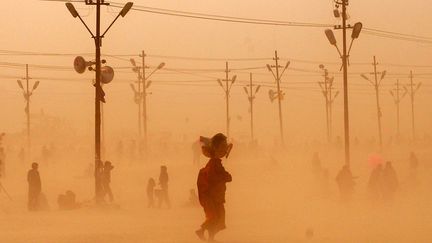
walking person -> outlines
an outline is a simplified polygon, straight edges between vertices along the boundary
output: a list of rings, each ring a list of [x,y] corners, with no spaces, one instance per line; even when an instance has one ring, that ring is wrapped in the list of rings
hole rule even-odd
[[[166,204],[169,209],[171,206],[171,205],[168,192],[168,185],[169,177],[167,169],[167,166],[164,165],[160,167],[159,184],[161,188],[161,196],[160,194],[159,200],[158,207],[161,208],[163,203],[167,203]]]
[[[102,176],[102,184],[104,192],[104,194],[103,199],[108,193],[109,201],[111,202],[115,201],[114,200],[113,194],[110,186],[111,180],[111,171],[114,167],[112,165],[110,161],[106,161],[104,164]]]
[[[31,211],[35,211],[39,209],[39,199],[41,192],[41,182],[40,175],[38,169],[38,163],[32,163],[32,167],[28,172],[27,176],[28,186],[28,210]]]
[[[151,177],[148,181],[147,188],[148,208],[154,208],[155,206],[154,200],[155,188],[156,184],[154,179],[152,178]]]
[[[195,232],[201,240],[206,240],[204,235],[206,230],[208,233],[208,240],[212,242],[217,233],[226,228],[225,219],[225,201],[226,183],[232,181],[232,176],[223,167],[221,158],[229,155],[232,145],[227,143],[227,137],[220,133],[214,136],[210,139],[202,138],[204,145],[202,148],[204,155],[210,158],[205,167],[200,170],[197,181],[198,193],[199,201],[204,210],[206,219],[199,229]]]

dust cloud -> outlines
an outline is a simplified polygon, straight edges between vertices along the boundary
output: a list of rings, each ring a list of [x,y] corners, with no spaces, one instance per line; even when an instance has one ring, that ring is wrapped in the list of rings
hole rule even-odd
[[[216,241],[232,243],[315,242],[378,242],[432,242],[432,149],[430,96],[432,92],[430,65],[431,49],[432,24],[430,0],[412,0],[408,5],[403,1],[350,1],[348,24],[363,23],[363,31],[354,42],[349,57],[348,84],[351,161],[345,171],[343,76],[340,57],[334,47],[329,44],[324,31],[341,23],[334,15],[335,1],[238,0],[200,1],[195,0],[169,1],[134,1],[135,8],[115,23],[103,39],[102,59],[114,69],[114,79],[103,86],[106,101],[103,105],[101,153],[102,162],[110,161],[112,166],[95,167],[95,72],[84,68],[82,74],[75,73],[73,64],[76,56],[95,62],[95,43],[78,18],[73,18],[62,1],[22,1],[2,1],[0,52],[0,133],[4,133],[0,145],[0,242],[58,243],[63,242],[113,242],[186,243],[201,242],[196,232],[207,217],[198,200],[197,178],[199,172],[209,161],[197,143],[200,136],[211,137],[219,132],[227,135],[227,117],[230,125],[228,141],[234,145],[229,157],[221,159],[223,166],[232,176],[232,182],[226,183],[226,229],[216,235]],[[319,82],[324,82],[325,71],[333,81],[330,126],[326,122],[327,107]],[[91,30],[95,28],[95,7],[71,0]],[[238,23],[239,18],[277,20],[285,22],[316,23],[310,26],[284,26],[277,24]],[[105,29],[118,14],[124,3],[102,8],[101,26]],[[188,11],[214,18],[219,15],[236,17],[235,22],[174,16],[172,11]],[[280,80],[282,95],[279,110],[274,74],[276,49],[281,69],[287,67]],[[139,79],[137,68],[146,70],[146,107],[136,91]],[[377,76],[382,78],[378,94],[367,79],[374,80],[374,56],[377,61]],[[30,89],[39,80],[38,87],[32,93],[28,107],[24,90],[28,73]],[[95,188],[97,184],[102,188],[111,188],[113,199],[106,195],[101,201]],[[226,79],[232,84],[229,94],[229,115],[226,114]],[[167,167],[168,182],[159,184],[162,165]],[[253,140],[251,132],[250,91],[255,93],[253,101]],[[340,48],[342,43],[340,30],[333,30]],[[36,171],[29,173],[33,163],[37,163],[41,186]],[[397,87],[404,99],[394,102]],[[382,146],[379,141],[378,116],[381,123]],[[169,9],[169,15],[150,13]],[[159,198],[170,198],[159,207]],[[101,185],[95,182],[95,174],[100,175]],[[29,198],[38,200],[35,204],[28,205]],[[416,92],[411,97],[411,80]],[[280,123],[283,127],[284,143],[281,138]],[[144,138],[146,118],[147,144]]]
[[[289,145],[284,148],[260,146],[251,149],[247,142],[235,143],[231,156],[222,163],[233,176],[233,182],[227,184],[226,217],[227,229],[218,235],[218,239],[227,242],[406,242],[410,241],[427,242],[431,240],[429,231],[431,214],[429,188],[431,167],[427,161],[431,159],[426,144],[411,145],[405,144],[389,146],[381,156],[371,152],[373,146],[361,142],[353,147],[352,170],[355,177],[354,194],[349,202],[341,200],[335,178],[343,163],[342,150],[338,145],[317,144]],[[27,212],[27,189],[26,174],[30,166],[27,159],[19,158],[20,143],[7,136],[4,142],[7,153],[6,175],[1,182],[13,200],[8,199],[3,191],[1,195],[1,229],[3,242],[199,242],[194,233],[205,218],[201,206],[191,207],[188,203],[190,189],[196,189],[197,170],[206,163],[206,158],[201,155],[200,166],[192,164],[192,140],[163,139],[158,146],[152,146],[150,155],[144,159],[131,145],[133,138],[126,138],[107,144],[104,155],[113,162],[112,187],[115,202],[102,207],[96,207],[92,200],[94,196],[94,184],[91,149],[76,143],[71,144],[64,139],[51,144],[42,155],[42,145],[35,141],[33,145],[33,161],[38,161],[42,184],[42,193],[46,195],[49,208],[35,212]],[[374,161],[392,161],[400,184],[392,199],[372,198],[368,190],[369,177]],[[171,208],[148,208],[146,189],[148,178],[158,179],[160,165],[166,165],[170,176],[169,185]],[[59,210],[56,197],[68,190],[75,192],[79,208],[71,210]],[[410,166],[410,150],[417,151],[418,167]],[[313,158],[315,153],[319,153],[320,165]],[[124,145],[124,149],[118,148],[120,140]]]

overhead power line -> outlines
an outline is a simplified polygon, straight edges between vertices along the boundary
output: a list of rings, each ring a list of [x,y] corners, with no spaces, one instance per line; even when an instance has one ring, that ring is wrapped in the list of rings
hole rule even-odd
[[[156,14],[190,18],[208,20],[226,22],[239,23],[250,24],[265,25],[282,26],[305,27],[331,27],[332,25],[328,24],[312,23],[304,22],[284,21],[264,19],[250,18],[235,17],[231,16],[219,15],[200,13],[167,9],[160,8],[148,7],[140,5],[133,5],[132,10],[150,13]],[[117,8],[122,8],[123,4],[114,2],[110,5]]]

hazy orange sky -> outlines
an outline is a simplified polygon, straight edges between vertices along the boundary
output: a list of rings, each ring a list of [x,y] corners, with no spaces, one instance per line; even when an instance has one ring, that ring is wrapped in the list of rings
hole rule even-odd
[[[276,48],[285,63],[290,58],[292,68],[318,71],[319,62],[340,63],[336,50],[328,44],[323,28],[279,27],[229,23],[164,16],[132,11],[123,19],[119,19],[103,40],[102,52],[109,54],[139,54],[143,49],[150,55],[147,60],[152,67],[163,61],[167,63],[167,68],[201,68],[224,69],[225,61],[192,61],[155,58],[150,56],[157,55],[227,58],[272,57]],[[352,130],[355,135],[361,135],[365,129],[370,130],[367,136],[375,136],[376,118],[375,97],[372,87],[358,74],[372,72],[372,66],[357,63],[371,63],[373,54],[377,56],[380,70],[386,69],[390,75],[383,81],[382,98],[384,133],[387,137],[395,133],[395,113],[392,99],[388,92],[398,77],[405,85],[410,68],[419,73],[428,74],[430,68],[392,66],[387,64],[429,65],[432,45],[383,38],[362,34],[355,43],[351,53],[350,84],[352,88],[350,99]],[[176,125],[182,131],[225,130],[223,92],[213,79],[225,77],[223,72],[204,73],[207,77],[162,71],[154,76],[149,101],[149,121],[153,131],[174,131],[172,121],[177,121]],[[94,51],[94,44],[80,21],[71,17],[63,3],[28,0],[6,1],[2,4],[0,50],[8,50],[59,53],[86,53]],[[67,66],[71,67],[70,71],[59,71],[34,68],[30,70],[30,76],[39,77],[41,84],[33,97],[32,108],[35,113],[43,109],[48,113],[65,118],[80,129],[91,129],[93,121],[93,88],[89,85],[94,73],[76,74],[72,68],[73,56],[51,57],[1,55],[1,62],[9,62]],[[306,1],[247,1],[243,0],[227,1],[168,0],[164,1],[135,1],[136,5],[241,17],[332,24],[339,23],[333,16],[333,1],[314,0]],[[287,94],[283,104],[286,132],[290,137],[324,136],[324,101],[316,82],[321,80],[320,73],[304,72],[289,70],[283,78],[283,86]],[[366,27],[424,36],[432,36],[432,18],[429,13],[432,3],[426,0],[400,1],[356,1],[352,0],[348,9],[351,23],[359,21]],[[127,69],[117,69],[115,80],[105,88],[108,102],[106,106],[107,127],[112,126],[111,131],[136,131],[136,107],[133,102],[129,82],[136,80],[136,75]],[[24,75],[24,68],[1,67],[0,72],[2,79],[0,86],[2,109],[9,116],[0,122],[2,129],[11,132],[20,131],[24,126],[23,100],[15,79]],[[231,72],[238,75],[239,81],[232,91],[232,127],[237,136],[248,136],[248,113],[247,100],[242,89],[249,76],[247,72]],[[257,129],[259,134],[269,133],[277,136],[277,107],[268,100],[266,87],[259,94],[256,101]],[[431,112],[427,107],[432,88],[428,79],[431,75],[424,75],[416,81],[422,81],[424,85],[417,97],[417,108],[419,133],[430,132]],[[334,111],[335,133],[340,135],[342,130],[342,96],[336,100]],[[95,13],[94,9],[81,3],[74,3],[86,22],[93,28]],[[408,98],[402,104],[402,130],[408,133],[410,127]],[[232,68],[253,67],[264,67],[269,61],[231,62]],[[119,10],[115,8],[103,8],[103,23],[107,26]],[[271,85],[272,77],[265,69],[256,70],[256,80]],[[129,66],[128,57],[124,57],[126,61],[107,57],[108,64],[117,67]],[[325,64],[331,71],[338,72],[339,65]],[[336,75],[336,87],[341,90],[341,75]],[[198,80],[191,85],[187,82],[175,82]],[[299,60],[316,61],[312,63],[295,61]],[[341,32],[336,34],[340,43]]]

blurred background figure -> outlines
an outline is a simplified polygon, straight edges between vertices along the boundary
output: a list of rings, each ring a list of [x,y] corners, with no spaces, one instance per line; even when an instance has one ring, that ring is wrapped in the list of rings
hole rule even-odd
[[[352,175],[350,168],[346,165],[344,165],[337,175],[336,177],[336,181],[338,185],[339,190],[342,201],[347,202],[351,200],[354,189],[355,182],[354,181],[355,178]]]
[[[103,168],[102,179],[102,184],[104,192],[104,197],[108,194],[109,202],[113,202],[114,201],[114,197],[112,192],[110,184],[111,182],[111,171],[114,167],[112,165],[110,161],[106,161]]]
[[[167,170],[167,166],[162,166],[160,167],[159,184],[161,188],[161,194],[159,197],[158,207],[161,208],[163,203],[165,203],[169,209],[171,206],[171,205],[168,192],[168,184],[169,178]]]
[[[383,197],[386,201],[390,201],[393,200],[395,194],[399,187],[399,181],[395,170],[392,165],[392,161],[387,161],[385,166],[383,170]]]
[[[190,189],[189,192],[189,196],[188,200],[185,204],[185,207],[198,207],[200,205],[199,202],[198,196],[195,190],[196,189]]]
[[[28,186],[28,210],[31,211],[35,211],[39,209],[39,204],[38,206],[39,199],[41,192],[41,181],[38,169],[38,164],[36,163],[32,163],[32,167],[28,172],[27,176]]]
[[[148,208],[153,208],[155,207],[154,200],[155,188],[156,184],[154,179],[152,178],[151,177],[148,181],[147,186],[147,194],[148,204]]]
[[[61,194],[59,195],[57,200],[58,206],[60,210],[70,210],[75,209],[80,207],[80,206],[76,201],[76,197],[75,193],[70,190],[69,190],[64,193],[66,194]]]
[[[383,183],[383,179],[382,181],[383,175],[383,168],[382,164],[377,164],[373,169],[370,175],[368,183],[368,192],[370,197],[372,201],[378,201],[382,199]]]

